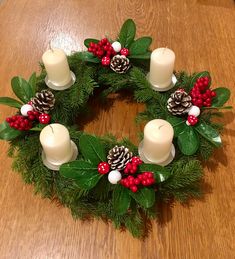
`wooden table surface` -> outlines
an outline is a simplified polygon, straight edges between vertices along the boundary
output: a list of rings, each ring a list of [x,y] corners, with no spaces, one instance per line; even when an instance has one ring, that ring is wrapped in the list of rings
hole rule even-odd
[[[134,239],[129,233],[116,231],[112,226],[99,221],[88,222],[74,221],[69,210],[58,206],[49,200],[34,195],[32,186],[25,185],[18,174],[12,172],[11,167],[12,160],[6,156],[8,143],[0,141],[0,259],[7,258],[13,259],[22,258],[26,259],[93,258],[98,259],[115,258],[119,259],[158,258],[168,259],[211,258],[235,258],[235,231],[234,226],[235,210],[235,147],[234,143],[235,129],[233,112],[226,112],[224,118],[226,125],[223,138],[225,148],[217,150],[213,160],[205,165],[205,183],[203,188],[207,193],[202,201],[191,202],[189,206],[176,204],[171,208],[162,207],[163,226],[153,221],[153,231],[145,241]],[[10,86],[10,79],[17,74],[27,78],[34,71],[39,72],[38,62],[51,39],[53,46],[61,47],[68,52],[83,49],[83,40],[88,37],[100,38],[104,35],[115,36],[124,20],[132,17],[137,24],[138,36],[151,35],[153,39],[152,49],[165,45],[176,52],[176,70],[198,71],[209,70],[213,78],[214,86],[227,86],[235,94],[235,5],[233,0],[147,0],[143,1],[81,0],[46,0],[1,0],[0,8],[0,96],[13,96]],[[109,131],[118,137],[127,136],[137,143],[136,128],[133,121],[136,114],[143,107],[118,100],[109,111],[97,111],[97,120],[86,125],[85,130],[99,135]],[[0,121],[14,113],[14,109],[1,106],[0,113]],[[229,105],[235,105],[233,95]]]

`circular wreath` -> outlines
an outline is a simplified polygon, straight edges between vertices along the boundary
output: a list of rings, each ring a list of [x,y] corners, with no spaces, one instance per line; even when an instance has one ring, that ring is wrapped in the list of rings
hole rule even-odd
[[[95,56],[90,46],[100,41],[92,39],[86,39],[84,43],[88,47],[88,51],[75,53],[68,57],[69,66],[76,76],[76,81],[72,87],[63,91],[50,90],[54,97],[49,104],[49,108],[55,106],[49,113],[52,122],[58,122],[65,125],[69,130],[71,138],[77,145],[79,153],[77,160],[62,165],[59,172],[51,170],[44,166],[41,157],[41,146],[39,140],[39,133],[48,121],[48,117],[43,117],[39,124],[38,118],[41,110],[31,114],[33,116],[30,127],[19,130],[15,128],[11,121],[24,117],[20,112],[23,105],[44,95],[49,98],[45,81],[46,72],[43,66],[41,73],[38,78],[34,72],[28,81],[20,77],[14,77],[11,82],[13,91],[19,100],[8,97],[0,97],[0,103],[20,109],[16,115],[8,119],[0,125],[0,138],[9,141],[9,156],[13,158],[12,168],[21,174],[25,182],[34,185],[36,193],[41,193],[44,198],[56,199],[62,204],[71,209],[73,217],[83,219],[93,217],[111,220],[116,228],[127,228],[135,238],[144,236],[149,226],[145,221],[158,217],[158,203],[175,200],[185,202],[192,198],[197,198],[201,196],[202,192],[200,187],[203,175],[202,165],[200,161],[209,159],[214,149],[221,146],[221,139],[218,132],[222,130],[223,125],[213,122],[213,118],[219,115],[221,108],[231,108],[224,105],[229,98],[231,92],[226,88],[217,88],[213,90],[214,94],[210,107],[201,107],[201,112],[196,125],[186,123],[187,116],[174,109],[174,99],[179,90],[187,95],[191,95],[197,83],[207,80],[207,90],[210,90],[211,82],[210,74],[206,71],[190,75],[183,71],[176,73],[177,82],[172,90],[165,92],[155,92],[146,78],[149,65],[151,37],[145,37],[135,40],[135,25],[132,20],[128,20],[123,24],[117,41],[131,53],[124,61],[124,70],[119,68],[115,71],[116,63],[113,63],[111,68],[101,61],[102,56]],[[138,157],[138,148],[126,138],[118,140],[113,136],[107,135],[102,137],[87,134],[77,130],[76,118],[87,110],[89,99],[97,88],[100,89],[102,99],[111,93],[126,89],[132,93],[134,101],[146,104],[146,110],[137,115],[137,122],[146,121],[158,118],[164,119],[171,123],[174,129],[174,142],[176,149],[176,158],[167,166],[163,167],[158,165],[141,163]],[[99,168],[100,163],[105,162],[112,158],[112,152],[121,151],[127,150],[128,157],[120,171],[122,180],[113,185],[108,178],[108,174],[102,174]],[[123,179],[133,178],[138,186],[138,190],[131,190]],[[140,177],[153,178],[148,184],[142,184]],[[134,173],[129,170],[134,163]],[[129,169],[125,169],[129,163]]]

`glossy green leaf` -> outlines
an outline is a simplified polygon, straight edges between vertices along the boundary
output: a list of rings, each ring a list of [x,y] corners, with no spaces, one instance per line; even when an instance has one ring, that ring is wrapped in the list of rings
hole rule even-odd
[[[100,40],[89,38],[88,38],[84,40],[84,44],[88,49],[89,47],[89,43],[91,42],[98,43],[99,41]]]
[[[0,97],[0,104],[7,105],[7,106],[14,107],[20,109],[23,104],[17,100],[14,99],[9,97]]]
[[[152,42],[152,38],[150,37],[143,37],[138,39],[132,43],[129,50],[130,50],[130,55],[138,55],[145,54],[148,50]]]
[[[183,119],[175,116],[173,116],[169,117],[171,116],[167,117],[167,121],[173,126],[174,130],[174,137],[179,137],[177,136],[181,133],[188,127]]]
[[[212,107],[220,107],[224,105],[229,99],[231,94],[230,90],[228,88],[220,87],[221,88],[217,88],[212,91],[215,91],[216,93],[216,98],[215,96],[212,100]]]
[[[117,185],[113,192],[112,200],[113,202],[113,207],[117,214],[122,215],[127,211],[130,205],[131,200],[130,191],[126,188],[125,188],[121,185]]]
[[[100,63],[100,60],[91,53],[86,51],[78,53],[78,58],[85,62],[98,63]]]
[[[129,19],[124,22],[124,23],[119,34],[119,42],[120,42],[122,47],[129,48],[130,46],[133,42],[135,37],[136,31],[136,26],[133,20],[131,19]]]
[[[191,155],[195,154],[199,147],[199,138],[197,134],[193,128],[193,126],[187,126],[184,131],[179,134],[178,137],[177,142],[180,150],[183,154],[187,155]]]
[[[97,166],[101,161],[106,161],[106,157],[104,148],[103,146],[97,137],[85,134],[81,136],[79,140],[79,146],[82,154],[85,159],[89,161],[93,164]]]
[[[139,167],[139,171],[142,172],[153,172],[156,183],[160,183],[163,182],[168,179],[170,175],[170,171],[167,169],[159,165],[151,164],[141,164]]]
[[[32,95],[34,96],[36,92],[36,80],[37,82],[36,72],[34,72],[30,77],[28,81],[28,82],[31,87],[32,91]]]
[[[11,81],[11,84],[13,91],[15,94],[22,102],[27,103],[34,95],[31,87],[29,83],[24,79],[20,77],[13,77]]]
[[[203,72],[195,73],[191,78],[189,88],[192,89],[194,85],[195,84],[197,79],[202,77],[206,77],[210,78],[209,84],[208,88],[211,84],[211,77],[208,71],[201,71]]]
[[[151,55],[151,52],[146,52],[145,54],[133,55],[128,56],[129,59],[137,59],[141,60],[141,59],[145,60],[149,60]]]
[[[4,123],[0,124],[0,139],[7,140],[11,140],[23,134],[23,132],[10,127],[8,123],[6,122],[2,122]]]
[[[93,188],[98,182],[102,176],[98,173],[97,168],[89,162],[85,161],[77,160],[75,161],[63,164],[60,168],[60,174],[65,177],[68,178],[76,180],[76,182],[79,188],[88,190],[89,189]]]
[[[148,188],[144,187],[146,188],[140,188],[136,193],[132,192],[130,192],[131,196],[135,199],[135,201],[143,207],[145,208],[149,208],[153,206],[155,201],[155,192],[153,188]]]
[[[220,136],[216,129],[214,129],[214,128],[203,121],[202,121],[195,126],[194,126],[196,131],[202,136],[214,145],[214,146],[219,147],[222,145],[222,141]]]

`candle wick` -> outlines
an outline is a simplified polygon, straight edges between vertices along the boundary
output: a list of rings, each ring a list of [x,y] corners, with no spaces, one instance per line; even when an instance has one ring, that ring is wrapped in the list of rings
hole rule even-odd
[[[51,41],[49,41],[49,48],[53,53],[54,51],[51,45]]]
[[[49,126],[51,129],[53,134],[54,134],[54,130],[52,126],[50,124]]]
[[[164,49],[163,47],[163,52],[161,53],[165,54],[164,53],[167,48],[167,45]]]
[[[160,128],[164,126],[164,125],[165,124],[161,125],[157,128],[160,130]]]

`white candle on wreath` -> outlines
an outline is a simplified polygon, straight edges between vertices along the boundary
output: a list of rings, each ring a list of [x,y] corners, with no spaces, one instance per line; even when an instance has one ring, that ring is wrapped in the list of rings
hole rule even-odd
[[[156,119],[149,121],[146,125],[144,129],[143,150],[143,152],[145,156],[149,161],[156,162],[160,163],[165,161],[169,156],[171,151],[174,132],[172,125],[168,122],[164,120],[160,119]]]
[[[150,67],[149,80],[152,85],[156,85],[160,88],[164,88],[169,86],[170,85],[171,85],[174,66],[175,58],[175,53],[171,50],[167,48],[158,48],[153,51],[151,55],[150,63]]]
[[[55,85],[60,86],[64,86],[70,82],[71,80],[71,74],[66,55],[64,51],[60,49],[56,48],[51,48],[45,52],[42,57],[43,62],[47,73],[48,79],[50,81]]]
[[[56,123],[49,125],[42,129],[41,133],[40,134],[40,141],[47,160],[49,162],[56,165],[60,165],[69,161],[70,161],[71,158],[73,154],[73,149],[71,143],[71,141],[68,129],[64,126],[60,124]]]

